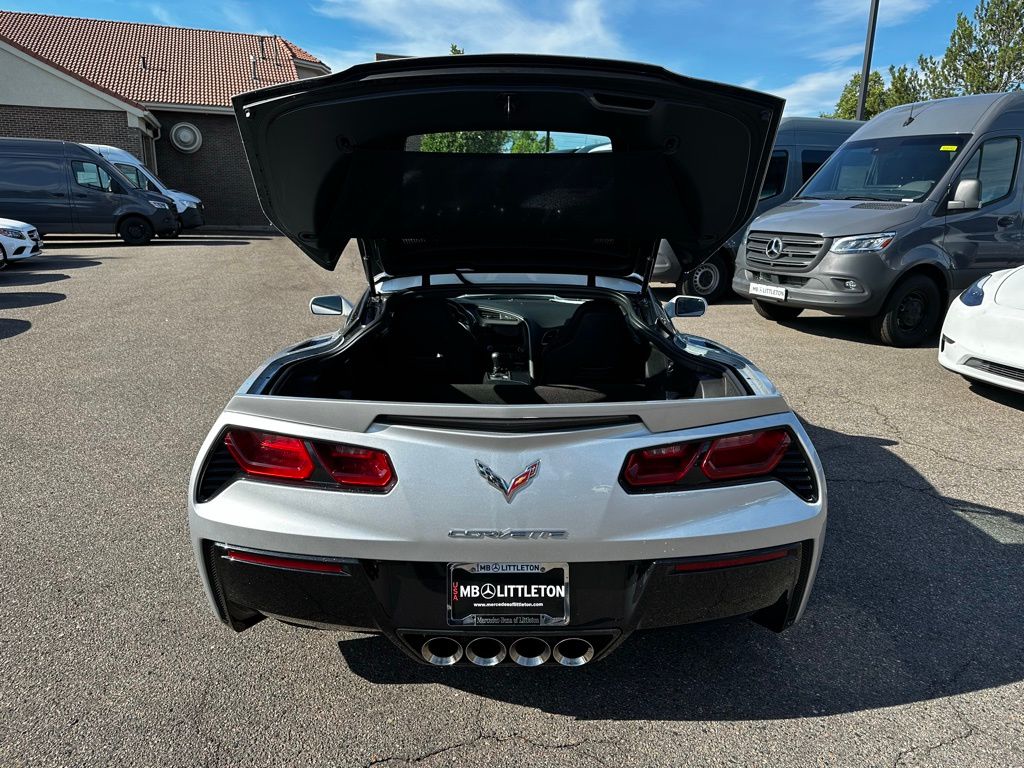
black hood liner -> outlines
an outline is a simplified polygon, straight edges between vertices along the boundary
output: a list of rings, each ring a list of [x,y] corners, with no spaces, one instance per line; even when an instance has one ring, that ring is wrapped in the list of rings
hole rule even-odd
[[[397,60],[358,66],[336,75],[277,86],[234,98],[236,113],[261,203],[272,222],[320,265],[332,270],[349,239],[359,238],[369,277],[382,273],[394,276],[456,271],[549,272],[648,277],[659,239],[668,239],[685,267],[705,259],[747,219],[756,201],[784,102],[772,96],[681,77],[657,67],[619,62],[540,56],[489,55]],[[571,131],[609,136],[613,152],[524,155],[445,154],[405,151],[408,136],[454,130],[523,130]]]

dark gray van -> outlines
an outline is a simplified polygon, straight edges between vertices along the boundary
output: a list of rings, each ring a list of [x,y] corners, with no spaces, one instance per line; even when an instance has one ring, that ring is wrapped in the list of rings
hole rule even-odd
[[[968,96],[900,106],[876,116],[846,141],[792,200],[753,221],[740,252],[732,288],[752,300],[758,313],[772,320],[789,320],[809,307],[835,314],[870,318],[874,335],[884,343],[902,346],[918,344],[936,331],[949,300],[984,274],[1024,263],[1022,232],[1024,184],[1020,170],[1024,117],[1024,92]]]
[[[30,223],[41,233],[102,233],[117,234],[128,244],[139,245],[147,243],[155,234],[171,234],[179,227],[173,202],[161,195],[136,189],[118,170],[96,153],[82,145],[66,141],[0,138],[0,216]]]
[[[761,188],[759,202],[751,219],[789,200],[845,140],[865,123],[861,121],[798,117],[786,117],[781,120],[765,180]],[[688,273],[681,271],[675,255],[666,241],[661,242],[652,279],[657,282],[670,282],[676,284],[681,293],[700,296],[711,302],[719,298],[729,290],[735,257],[746,227],[745,225],[712,257]]]

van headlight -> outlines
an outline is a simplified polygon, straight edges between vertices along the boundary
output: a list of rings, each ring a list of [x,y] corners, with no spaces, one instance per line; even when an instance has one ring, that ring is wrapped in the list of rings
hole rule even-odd
[[[160,201],[151,200],[150,203],[154,208],[167,210],[169,208],[168,204]]]
[[[875,252],[883,250],[895,239],[895,233],[889,232],[853,236],[836,239],[833,243],[830,250],[834,253],[848,253]]]

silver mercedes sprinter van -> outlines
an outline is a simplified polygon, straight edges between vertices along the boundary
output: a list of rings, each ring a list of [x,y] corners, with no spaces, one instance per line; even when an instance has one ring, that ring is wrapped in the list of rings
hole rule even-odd
[[[753,220],[738,254],[733,289],[752,300],[759,315],[777,321],[793,319],[808,307],[834,314],[869,318],[875,336],[884,343],[900,346],[918,345],[936,331],[950,299],[984,274],[1023,263],[1022,218],[1024,175],[1020,171],[1022,138],[1024,134],[1024,92],[967,96],[905,105],[882,112],[853,134],[829,159],[791,201]]]
[[[781,121],[755,212],[751,219],[789,200],[845,140],[863,125],[863,121],[800,117],[784,117]],[[728,293],[734,269],[735,256],[749,221],[710,258],[689,272],[684,271],[667,241],[661,240],[652,278],[655,282],[670,282],[676,285],[679,293],[700,296],[710,303]]]

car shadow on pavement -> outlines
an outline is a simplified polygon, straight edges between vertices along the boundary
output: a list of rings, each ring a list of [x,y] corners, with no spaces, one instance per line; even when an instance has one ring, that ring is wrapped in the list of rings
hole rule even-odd
[[[985,383],[979,382],[971,382],[969,387],[972,393],[996,403],[1019,410],[1024,411],[1024,393],[1020,393]]]
[[[154,239],[144,246],[129,246],[118,238],[110,237],[100,240],[78,240],[56,241],[47,238],[45,246],[47,251],[69,249],[85,249],[121,247],[140,247],[145,248],[155,246],[211,246],[246,245],[250,243],[253,238],[244,237],[234,238],[217,237],[161,239]]]
[[[580,669],[435,669],[410,662],[382,636],[343,641],[338,645],[352,672],[370,681],[383,684],[435,683],[488,698],[582,719],[696,720],[797,718],[894,706],[1003,685],[1024,679],[1024,568],[1024,515],[943,497],[923,476],[889,449],[898,443],[874,437],[848,435],[811,426],[807,427],[826,465],[830,522],[816,584],[803,621],[780,636],[744,620],[634,634],[607,659]]]
[[[6,318],[0,318],[0,340],[4,340],[28,331],[31,327],[31,323],[25,320]]]
[[[19,309],[55,303],[65,299],[66,295],[62,293],[50,292],[26,292],[0,293],[0,310]]]

